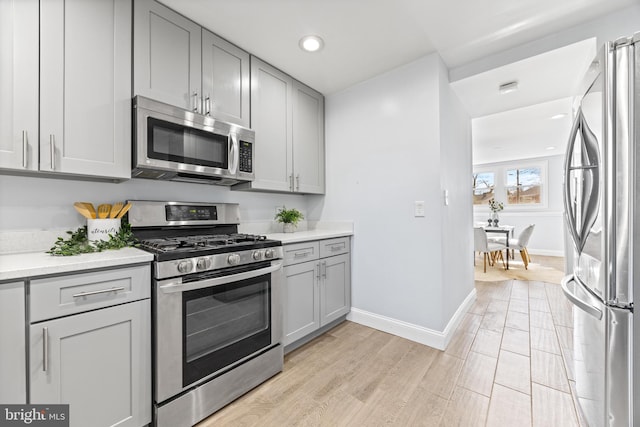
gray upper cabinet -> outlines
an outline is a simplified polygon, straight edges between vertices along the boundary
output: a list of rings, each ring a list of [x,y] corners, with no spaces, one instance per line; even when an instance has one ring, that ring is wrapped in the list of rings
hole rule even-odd
[[[136,0],[134,14],[134,95],[142,95],[168,104],[202,113],[201,66],[201,27],[170,9],[152,0]]]
[[[38,87],[39,65],[39,0],[0,0],[0,168],[33,171],[38,171]]]
[[[40,2],[40,171],[122,179],[130,179],[131,133],[131,0],[49,0]]]
[[[135,1],[134,22],[134,95],[141,95],[163,102],[247,127],[250,127],[249,54],[172,10],[153,0]]]
[[[0,284],[0,379],[0,401],[4,404],[26,404],[27,400],[26,391],[26,365],[25,322],[25,287],[24,282]]]
[[[205,114],[250,128],[250,61],[248,53],[203,28],[202,33],[202,71],[203,109]]]
[[[233,189],[242,189],[313,194],[323,194],[325,190],[324,179],[324,98],[320,93],[300,83],[273,67],[254,57],[251,57],[251,124],[256,133],[256,179],[252,182],[238,185]]]
[[[324,97],[318,92],[294,80],[293,85],[293,163],[295,179],[295,191],[303,193],[323,194],[325,189],[324,138]]]

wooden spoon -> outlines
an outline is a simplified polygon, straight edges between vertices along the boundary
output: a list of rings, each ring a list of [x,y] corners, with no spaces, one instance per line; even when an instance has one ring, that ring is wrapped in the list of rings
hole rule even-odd
[[[95,209],[91,202],[87,202],[77,202],[82,205],[88,210],[90,214],[92,219],[98,218],[97,217],[96,211]]]
[[[132,205],[130,204],[132,203],[127,203],[120,211],[117,216],[117,218],[121,218],[128,212]]]
[[[124,204],[123,202],[116,202],[111,208],[110,214],[110,218],[116,218],[118,214],[122,208]]]
[[[109,204],[102,204],[98,206],[97,212],[99,219],[103,219],[107,218],[111,210],[111,205]]]
[[[74,208],[83,216],[88,219],[92,219],[93,218],[90,211],[89,211],[83,203],[79,202],[75,202],[74,204]]]

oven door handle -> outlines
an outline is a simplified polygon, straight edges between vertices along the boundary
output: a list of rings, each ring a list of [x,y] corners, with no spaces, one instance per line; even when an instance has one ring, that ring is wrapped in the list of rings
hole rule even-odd
[[[238,281],[249,279],[274,272],[278,270],[282,267],[282,261],[274,262],[270,267],[263,268],[216,278],[193,282],[185,283],[170,281],[160,285],[159,288],[163,293],[173,293],[182,292],[210,287],[218,286]]]

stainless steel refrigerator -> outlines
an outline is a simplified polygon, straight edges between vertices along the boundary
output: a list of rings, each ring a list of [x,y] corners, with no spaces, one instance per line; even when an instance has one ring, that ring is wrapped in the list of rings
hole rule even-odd
[[[614,426],[640,426],[640,325],[634,313],[634,296],[640,293],[640,137],[640,34],[608,43],[602,47],[590,67],[583,82],[583,95],[576,104],[575,119],[566,153],[564,182],[565,222],[573,241],[574,273],[562,280],[562,288],[567,298],[573,303],[574,325],[573,363],[575,371],[576,395],[585,418],[591,427]]]

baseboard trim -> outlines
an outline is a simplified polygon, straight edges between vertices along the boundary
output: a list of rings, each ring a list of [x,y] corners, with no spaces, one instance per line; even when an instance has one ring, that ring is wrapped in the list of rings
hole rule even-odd
[[[459,324],[462,320],[468,308],[472,305],[476,298],[476,292],[475,287],[468,295],[458,308],[442,332],[388,317],[356,308],[352,308],[347,317],[348,320],[422,344],[441,350],[445,350],[452,337],[454,332]]]
[[[530,255],[534,255],[549,256],[563,257],[565,256],[564,251],[560,250],[551,250],[539,249],[527,248],[529,252]]]

